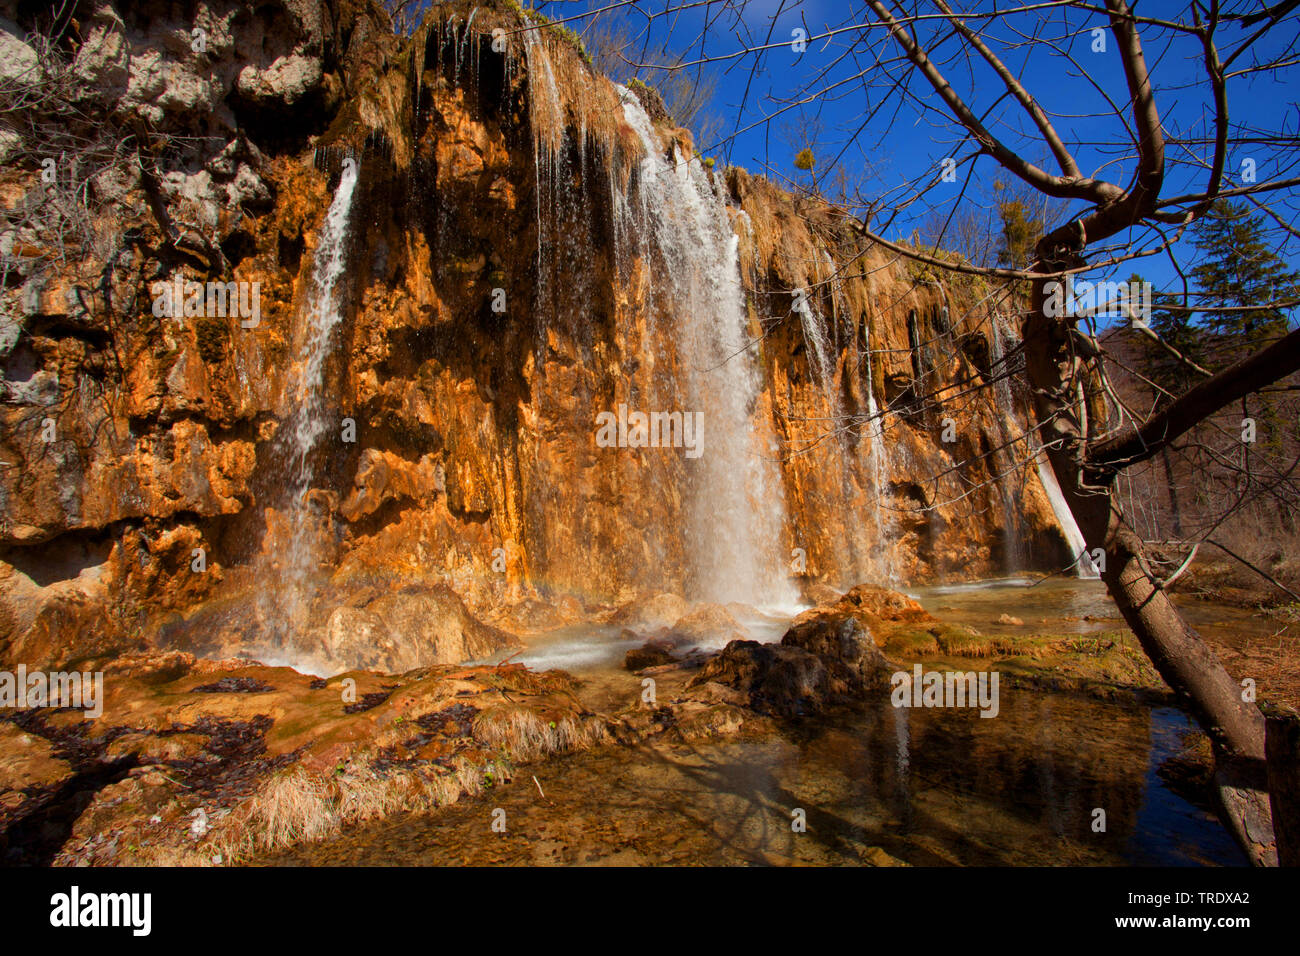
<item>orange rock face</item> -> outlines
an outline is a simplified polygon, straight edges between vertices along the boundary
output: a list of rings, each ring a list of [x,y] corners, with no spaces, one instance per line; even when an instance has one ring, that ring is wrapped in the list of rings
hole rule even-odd
[[[300,41],[295,50],[345,64],[346,83],[303,68],[300,83],[319,85],[314,127],[276,129],[264,113],[248,112],[244,164],[261,186],[213,216],[218,263],[179,254],[143,212],[130,223],[144,238],[129,244],[124,219],[111,257],[50,278],[0,333],[6,378],[0,425],[0,661],[52,664],[151,644],[251,648],[287,586],[287,550],[308,540],[312,590],[297,635],[315,651],[348,648],[383,616],[357,596],[366,589],[450,588],[478,618],[531,601],[563,605],[563,621],[649,592],[691,596],[722,550],[696,533],[710,504],[682,447],[601,447],[596,417],[619,408],[689,412],[682,384],[701,374],[682,312],[665,293],[664,261],[645,238],[644,145],[625,120],[619,92],[550,31],[496,53],[491,28],[516,26],[512,12],[482,6],[468,36],[442,4],[406,45],[377,40],[364,6],[344,13],[369,27]],[[730,217],[758,391],[749,406],[755,456],[770,460],[774,482],[740,507],[778,516],[749,546],[804,586],[982,576],[1017,567],[1062,565],[1063,541],[1021,441],[1024,419],[986,388],[992,329],[978,289],[932,283],[859,243],[849,220],[740,171],[695,168]],[[324,215],[345,159],[360,166],[340,296],[342,317],[321,375],[328,427],[311,453],[312,483],[302,505],[286,494],[297,462],[285,452],[282,430],[299,401],[303,322]],[[152,282],[180,273],[186,280],[259,283],[260,321],[248,328],[239,315],[157,318],[150,307]],[[412,656],[400,632],[371,660],[347,656],[346,664],[394,669],[489,653],[510,641],[467,625],[457,613],[445,615],[467,637],[421,636],[432,657]],[[664,151],[690,150],[689,135],[659,122],[655,134]],[[32,189],[37,169],[5,171],[5,188]],[[165,196],[175,216],[194,205],[193,189]],[[264,84],[249,86],[260,100],[303,95]],[[233,161],[219,142],[208,159],[216,177]],[[213,633],[195,634],[196,609],[207,607]],[[147,209],[138,181],[122,201]],[[85,276],[107,274],[116,292],[90,285]],[[90,295],[54,295],[55,282]]]

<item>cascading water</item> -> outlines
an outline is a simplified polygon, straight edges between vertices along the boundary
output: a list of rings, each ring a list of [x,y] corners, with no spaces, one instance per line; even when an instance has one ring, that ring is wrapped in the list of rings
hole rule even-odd
[[[281,615],[288,632],[302,624],[309,604],[310,578],[317,562],[315,529],[308,498],[315,471],[312,453],[327,430],[338,427],[338,418],[325,402],[325,364],[334,347],[334,334],[344,314],[338,290],[345,266],[351,209],[358,176],[355,160],[345,160],[340,180],[325,218],[314,255],[310,296],[297,337],[296,376],[288,389],[293,401],[292,415],[282,431],[288,467],[287,491],[291,541],[283,565],[285,592]]]
[[[998,418],[1005,447],[997,458],[1001,460],[998,468],[1002,473],[997,482],[1003,506],[1003,536],[1006,572],[1015,572],[1026,564],[1019,509],[1014,490],[1010,485],[1010,477],[1020,471],[1016,458],[1011,436],[1016,427],[1012,414],[1014,407],[1006,359],[1006,334],[1001,313],[994,313],[991,318],[991,334],[990,339],[991,365]]]
[[[1095,578],[1099,576],[1088,552],[1086,542],[1062,493],[1052,468],[1043,455],[1039,454],[1034,458],[1038,474],[1071,553],[1076,559],[1075,567],[1077,575],[1082,578]]]
[[[1076,574],[1082,578],[1097,578],[1099,574],[1088,553],[1086,542],[1062,493],[1053,470],[1036,439],[1036,432],[1031,429],[1028,440],[1040,480],[1075,563]],[[1013,326],[1004,324],[1001,315],[994,315],[992,321],[991,349],[995,376],[1003,376],[993,387],[999,408],[1006,410],[1013,408],[1012,395],[1006,368],[1007,343],[1018,344],[1019,336]]]
[[[645,154],[639,167],[640,215],[656,261],[666,280],[656,292],[671,296],[670,308],[678,323],[676,346],[682,371],[679,396],[686,406],[679,410],[703,412],[703,455],[687,464],[688,497],[686,538],[692,565],[692,598],[717,602],[738,601],[754,605],[794,605],[798,596],[780,565],[785,519],[784,500],[774,462],[767,456],[771,430],[758,411],[761,386],[757,346],[748,336],[745,300],[740,280],[739,243],[722,199],[717,196],[701,163],[681,156],[675,148],[668,159],[648,115],[634,95],[620,87],[625,119],[641,140]]]
[[[808,297],[804,297],[796,306],[800,319],[803,336],[807,347],[808,361],[822,388],[834,417],[829,426],[834,427],[838,426],[838,399],[834,389],[834,377],[833,358],[821,316],[813,310]]]
[[[875,394],[872,364],[872,346],[869,322],[864,329],[865,343],[862,353],[864,361],[868,411],[869,464],[875,499],[875,510],[877,551],[875,564],[885,580],[892,582],[898,579],[892,559],[893,523],[885,509],[884,492],[890,473],[888,450],[884,433],[884,418],[880,411]]]
[[[821,262],[827,277],[823,278],[814,265],[814,288],[830,287],[831,314],[829,323],[814,306],[811,290],[801,290],[806,294],[796,297],[794,308],[799,317],[809,365],[825,399],[828,416],[825,421],[818,423],[820,432],[829,438],[828,446],[832,449],[838,461],[842,496],[845,502],[852,500],[854,463],[845,436],[847,422],[839,389],[836,382],[839,349],[840,301],[842,291],[835,266],[828,252],[822,249]],[[860,565],[856,536],[848,534],[834,536],[832,543],[838,567],[831,578],[843,586],[849,586],[852,573],[846,576],[843,569],[857,569]],[[880,498],[876,494],[876,534],[874,539],[877,551],[885,540],[880,510]],[[878,453],[880,442],[873,438],[871,455]],[[834,343],[827,331],[828,325],[834,336]],[[883,564],[878,554],[877,569]],[[878,479],[873,490],[874,495],[879,487]]]

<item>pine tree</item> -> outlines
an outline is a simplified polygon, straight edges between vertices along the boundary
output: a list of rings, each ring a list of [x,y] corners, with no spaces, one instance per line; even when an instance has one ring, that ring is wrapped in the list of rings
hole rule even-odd
[[[1246,205],[1220,199],[1193,227],[1194,245],[1203,258],[1192,271],[1200,305],[1217,306],[1201,313],[1200,323],[1209,334],[1207,352],[1213,355],[1219,364],[1227,364],[1258,348],[1288,331],[1287,317],[1282,311],[1266,304],[1290,296],[1300,279],[1300,275],[1288,269],[1287,264],[1270,249],[1266,241],[1263,220]],[[1226,311],[1251,306],[1261,307],[1242,311]]]
[[[1270,249],[1266,241],[1264,220],[1247,205],[1220,199],[1193,227],[1194,245],[1203,257],[1192,271],[1200,305],[1207,307],[1200,315],[1201,341],[1197,349],[1203,364],[1216,370],[1240,359],[1288,332],[1289,324],[1285,312],[1268,304],[1293,295],[1300,282],[1300,276]],[[1242,404],[1242,416],[1250,414],[1250,404],[1258,408],[1262,447],[1278,452],[1284,427],[1274,399],[1260,394]]]
[[[1171,311],[1169,307],[1179,305],[1177,297],[1163,293],[1154,293],[1150,327],[1167,344],[1190,361],[1203,365],[1205,361],[1203,333],[1197,329],[1192,312]],[[1175,397],[1180,395],[1195,383],[1197,376],[1187,365],[1154,343],[1148,343],[1148,376]]]
[[[1029,198],[999,179],[993,185],[995,204],[1001,224],[1001,234],[998,252],[999,263],[1014,268],[1023,268],[1028,265],[1034,249],[1044,230],[1044,221],[1041,215],[1034,215],[1030,210]]]

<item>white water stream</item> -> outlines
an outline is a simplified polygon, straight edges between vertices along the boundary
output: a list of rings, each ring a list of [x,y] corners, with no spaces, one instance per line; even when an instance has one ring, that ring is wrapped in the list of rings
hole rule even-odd
[[[328,429],[341,427],[337,410],[326,403],[325,384],[326,362],[335,347],[335,332],[344,315],[338,287],[345,268],[351,209],[358,174],[355,161],[346,161],[339,182],[322,226],[313,261],[312,286],[302,325],[295,338],[297,345],[296,376],[290,387],[294,405],[285,433],[289,470],[287,491],[291,536],[284,562],[285,605],[282,614],[291,630],[303,624],[310,599],[310,580],[318,560],[314,539],[316,535],[308,498],[315,472],[312,454]]]
[[[647,238],[665,279],[659,292],[671,296],[672,314],[677,318],[676,343],[683,380],[677,384],[682,411],[703,413],[703,455],[687,464],[687,527],[683,529],[692,565],[692,598],[722,603],[736,601],[756,606],[794,605],[798,597],[783,568],[785,505],[777,464],[770,456],[771,430],[761,411],[761,379],[758,344],[750,339],[738,254],[739,239],[732,227],[726,207],[698,159],[683,157],[675,148],[667,155],[650,119],[633,93],[620,89],[625,117],[646,150],[639,169],[641,235]]]

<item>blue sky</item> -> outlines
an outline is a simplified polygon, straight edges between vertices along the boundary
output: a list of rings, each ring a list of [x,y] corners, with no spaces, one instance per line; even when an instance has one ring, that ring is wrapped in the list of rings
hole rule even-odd
[[[750,169],[807,183],[809,177],[792,166],[797,147],[811,144],[818,159],[816,174],[830,184],[835,159],[848,182],[870,198],[889,195],[920,175],[937,171],[943,158],[972,152],[953,138],[958,130],[927,83],[914,76],[909,95],[866,86],[852,75],[898,53],[897,45],[880,30],[846,32],[828,40],[811,41],[801,55],[790,48],[792,30],[805,28],[812,37],[829,29],[873,19],[861,3],[827,0],[752,0],[739,17],[733,4],[719,2],[688,6],[689,0],[650,0],[639,5],[646,10],[678,9],[651,24],[650,40],[690,56],[720,57],[742,49],[742,38],[783,44],[778,48],[700,67],[719,78],[712,108],[737,135],[723,144],[700,143],[704,151]],[[1094,51],[1093,27],[1107,26],[1102,13],[1056,13],[1042,31],[1058,48],[1024,42],[1041,18],[1029,15],[990,28],[986,39],[1049,113],[1083,171],[1127,185],[1131,173],[1126,82],[1113,35],[1104,30],[1105,51]],[[1213,111],[1197,40],[1143,26],[1143,42],[1167,136],[1195,137],[1205,134]],[[1005,87],[982,62],[969,69],[964,56],[940,66],[977,114],[989,110],[988,126],[1031,160],[1057,173],[1050,154],[1020,106],[1002,97]],[[1236,78],[1229,83],[1229,112],[1235,133],[1257,129],[1285,130],[1300,144],[1300,67]],[[1258,181],[1299,174],[1298,155],[1257,142],[1233,152],[1226,171],[1239,183],[1245,159],[1253,160]],[[971,167],[961,166],[957,184],[940,184],[885,231],[888,238],[905,237],[937,208],[950,209]],[[1170,144],[1165,196],[1204,189],[1206,170],[1187,166],[1188,149]],[[1093,278],[1123,278],[1138,270],[1161,288],[1172,288],[1178,276],[1167,256],[1147,258]],[[985,204],[994,175],[1011,178],[986,156],[975,163],[966,201]],[[1257,51],[1260,56],[1296,49],[1300,15],[1294,12]],[[609,0],[554,0],[537,6],[557,19],[607,4]],[[1173,18],[1185,7],[1174,0],[1139,0],[1133,8],[1140,16]],[[956,39],[934,45],[936,24],[922,24],[916,29],[936,60],[960,53]],[[776,113],[812,83],[834,90],[814,103]],[[1293,226],[1300,220],[1294,189],[1274,204],[1277,212]],[[1247,31],[1234,22],[1219,29],[1227,50]],[[1186,242],[1177,247],[1184,269],[1195,262]],[[1278,250],[1295,265],[1295,249],[1282,246],[1283,233],[1277,229]],[[640,25],[645,20],[630,11],[606,13]],[[1250,12],[1263,4],[1239,0],[1231,7]],[[1067,209],[1058,204],[1049,219],[1062,222]],[[986,3],[963,6],[968,12],[992,9]],[[894,60],[890,70],[901,77],[909,73]],[[1126,121],[1118,121],[1111,103],[1120,105]],[[1145,247],[1157,238],[1148,232],[1139,243]]]

